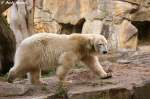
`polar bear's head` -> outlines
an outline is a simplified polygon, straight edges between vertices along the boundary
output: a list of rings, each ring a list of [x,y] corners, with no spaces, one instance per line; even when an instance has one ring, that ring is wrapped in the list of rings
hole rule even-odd
[[[108,51],[107,45],[107,41],[105,37],[101,35],[94,35],[94,37],[92,39],[92,43],[94,46],[95,51],[99,53],[106,54]]]

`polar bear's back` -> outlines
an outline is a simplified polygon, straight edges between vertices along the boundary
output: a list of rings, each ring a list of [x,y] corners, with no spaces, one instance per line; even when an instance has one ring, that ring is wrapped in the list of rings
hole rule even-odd
[[[25,62],[29,64],[27,65],[37,66],[41,66],[46,69],[51,66],[55,66],[58,65],[58,60],[60,56],[61,53],[68,51],[72,49],[72,45],[71,42],[67,41],[69,40],[69,35],[61,35],[49,33],[39,33],[27,38],[24,40],[22,42],[18,48],[16,52],[15,59],[15,64],[18,64],[24,61]]]
[[[39,34],[34,34],[34,35],[29,37],[24,40],[23,40],[22,44],[30,44],[30,45],[34,43],[35,44],[36,43],[41,44],[39,43],[44,44],[49,44],[50,42],[50,44],[55,46],[59,45],[60,47],[60,41],[62,46],[63,42],[66,44],[67,43],[66,40],[68,40],[69,36],[70,35],[67,35],[63,34],[65,35],[61,34],[63,35],[51,33],[37,33]]]

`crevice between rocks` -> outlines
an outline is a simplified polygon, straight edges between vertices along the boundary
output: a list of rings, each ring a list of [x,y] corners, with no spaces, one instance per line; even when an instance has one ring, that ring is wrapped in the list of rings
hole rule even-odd
[[[66,34],[77,33],[81,33],[82,32],[82,28],[85,21],[85,19],[83,18],[81,19],[80,19],[76,25],[73,25],[69,23],[65,24],[66,23],[59,23],[62,28],[61,29],[61,34]]]

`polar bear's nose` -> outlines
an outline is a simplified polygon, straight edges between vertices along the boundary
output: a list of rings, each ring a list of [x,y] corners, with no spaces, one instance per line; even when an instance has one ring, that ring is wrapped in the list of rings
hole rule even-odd
[[[107,54],[107,51],[103,51],[103,54]]]

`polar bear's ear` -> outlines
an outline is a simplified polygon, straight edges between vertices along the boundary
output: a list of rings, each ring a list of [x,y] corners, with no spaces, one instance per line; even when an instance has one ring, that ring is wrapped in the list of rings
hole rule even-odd
[[[98,39],[96,38],[92,38],[90,41],[91,46],[94,51],[98,52],[99,48],[98,47]]]
[[[90,49],[93,49],[95,45],[95,39],[94,38],[90,38],[89,40],[89,44],[88,44]]]
[[[89,38],[89,43],[91,46],[95,46],[94,45],[95,40],[93,38]]]

